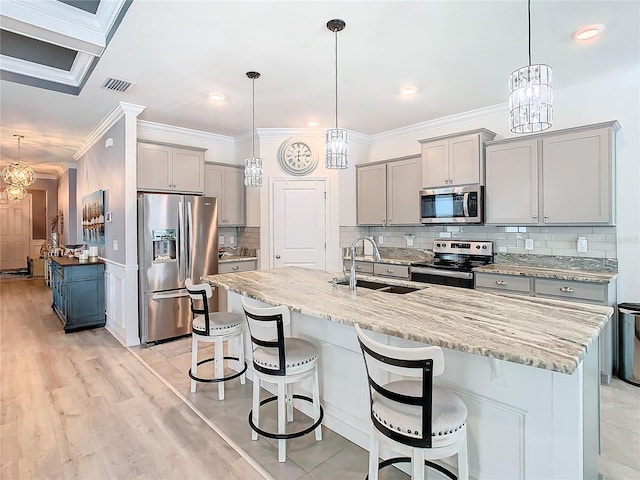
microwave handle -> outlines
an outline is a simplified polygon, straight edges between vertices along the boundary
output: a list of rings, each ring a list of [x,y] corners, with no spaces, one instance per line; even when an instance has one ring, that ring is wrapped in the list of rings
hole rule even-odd
[[[469,217],[469,211],[468,207],[469,197],[469,192],[465,192],[463,198],[463,209],[464,217],[467,218]]]

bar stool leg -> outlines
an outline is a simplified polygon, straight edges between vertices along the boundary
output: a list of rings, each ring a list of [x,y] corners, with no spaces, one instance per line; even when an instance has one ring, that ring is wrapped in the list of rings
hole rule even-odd
[[[286,386],[283,379],[280,379],[278,383],[277,401],[278,405],[278,412],[277,416],[278,426],[278,433],[283,435],[286,431],[286,401],[285,397],[286,393]],[[278,439],[278,461],[282,463],[286,462],[286,439]]]
[[[215,353],[214,351],[215,359],[215,377],[220,378],[224,377],[224,347],[223,342],[221,337],[216,338],[215,345]],[[218,382],[218,394],[219,400],[224,400],[224,382]]]
[[[457,455],[458,463],[458,480],[468,480],[468,464],[467,443],[466,432],[465,430],[464,438],[464,442],[460,450]]]
[[[320,399],[319,390],[318,373],[317,368],[313,375],[312,385],[313,407],[314,421],[317,421],[320,417]],[[318,426],[315,430],[315,435],[316,441],[322,441],[322,426],[318,424]]]
[[[412,480],[425,480],[425,453],[423,449],[419,448],[412,448]]]
[[[291,383],[286,385],[286,402],[287,418],[287,422],[292,422],[293,420],[293,383],[292,385]]]
[[[379,441],[377,437],[376,431],[372,428],[370,439],[369,462],[369,471],[368,480],[378,480],[379,470]]]
[[[238,366],[239,370],[243,370],[245,361],[244,356],[244,334],[242,333],[237,337],[238,345],[237,354],[238,352]],[[243,386],[246,382],[246,376],[244,372],[240,377],[240,381]]]
[[[260,396],[260,380],[258,376],[254,372],[253,383],[253,396],[252,415],[252,419],[255,426],[259,428]],[[251,435],[253,440],[258,440],[258,432],[252,429]]]
[[[192,333],[192,358],[191,371],[193,376],[197,376],[198,351],[198,341],[196,335]],[[191,379],[190,388],[190,393],[196,393],[196,381],[193,379]]]

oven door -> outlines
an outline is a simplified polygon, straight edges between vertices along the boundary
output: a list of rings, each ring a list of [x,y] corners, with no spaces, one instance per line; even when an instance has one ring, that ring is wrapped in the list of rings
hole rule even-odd
[[[410,266],[410,277],[412,281],[465,288],[474,289],[474,281],[473,272],[456,271],[424,266]]]
[[[482,186],[475,186],[454,187],[426,190],[421,191],[420,200],[421,222],[427,224],[482,223],[483,199]]]

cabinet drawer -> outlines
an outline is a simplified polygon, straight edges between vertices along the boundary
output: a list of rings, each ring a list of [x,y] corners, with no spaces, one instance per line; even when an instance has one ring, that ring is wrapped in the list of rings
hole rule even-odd
[[[606,297],[606,284],[548,279],[537,278],[535,281],[535,296],[543,297],[565,298],[568,300],[575,300],[586,301],[605,304]]]
[[[387,264],[379,263],[375,263],[373,267],[374,275],[378,276],[382,276],[404,278],[409,279],[409,267],[404,265]]]
[[[488,288],[494,290],[505,291],[517,293],[530,294],[530,279],[526,277],[497,274],[489,274],[475,273],[475,284],[476,288]]]
[[[251,271],[256,269],[256,261],[243,261],[241,262],[234,262],[220,263],[218,266],[218,274],[231,273],[238,272]]]
[[[355,261],[355,266],[356,272],[372,274],[374,273],[374,264],[370,262],[359,261]],[[351,261],[345,259],[344,263],[345,269],[350,272],[351,266]]]

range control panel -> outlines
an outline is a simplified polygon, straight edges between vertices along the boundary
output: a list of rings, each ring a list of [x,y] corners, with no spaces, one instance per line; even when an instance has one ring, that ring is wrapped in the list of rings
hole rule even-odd
[[[433,245],[433,253],[446,253],[472,255],[481,255],[486,256],[493,255],[493,243],[490,241],[471,241],[447,239],[435,239]]]

